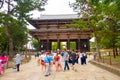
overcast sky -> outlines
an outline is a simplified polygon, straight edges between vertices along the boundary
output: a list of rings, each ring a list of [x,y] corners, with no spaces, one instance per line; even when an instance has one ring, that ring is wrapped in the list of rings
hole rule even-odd
[[[45,7],[45,11],[40,12],[36,11],[30,12],[34,15],[31,17],[36,18],[40,17],[41,14],[47,14],[51,15],[60,14],[76,14],[73,10],[71,7],[70,9],[69,2],[72,3],[76,0],[48,0],[48,3]],[[28,28],[33,29],[34,29],[34,26],[33,28],[30,24]]]
[[[40,14],[48,14],[52,15],[57,14],[75,14],[75,13],[71,7],[70,9],[69,2],[72,3],[76,0],[48,0],[48,3],[45,7],[45,11],[40,12],[36,11],[32,12],[34,13],[33,16],[35,18],[40,17]]]

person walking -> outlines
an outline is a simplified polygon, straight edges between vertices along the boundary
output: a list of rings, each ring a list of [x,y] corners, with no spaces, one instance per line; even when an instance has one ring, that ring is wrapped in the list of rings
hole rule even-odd
[[[44,58],[46,56],[44,51],[40,56],[40,62],[39,62],[41,66],[42,70],[43,73],[45,71],[45,67]]]
[[[63,59],[60,53],[60,52],[59,50],[58,55],[60,58],[59,63],[59,67],[61,71],[63,70],[62,65],[62,61]]]
[[[69,71],[68,59],[69,61],[69,55],[66,49],[64,49],[64,57],[63,55],[64,61],[64,72],[66,69],[66,67]]]
[[[83,52],[80,54],[81,64],[81,65],[86,64],[86,62],[87,56],[85,52]]]
[[[82,51],[80,54],[80,60],[82,66],[84,62],[84,53]]]
[[[84,64],[88,64],[86,62],[87,57],[87,53],[85,51],[84,54]]]
[[[5,54],[7,53],[2,53],[2,55],[0,57],[2,69],[3,73],[5,72],[6,67],[8,59],[8,58]]]
[[[0,75],[3,73],[2,68],[2,62],[1,64],[2,60],[0,58]]]
[[[76,51],[76,62],[78,65],[78,61],[80,52]]]
[[[58,51],[54,57],[54,62],[56,70],[56,72],[59,71],[59,67],[60,63],[59,65],[60,60],[60,56],[59,55],[58,57],[59,53]]]
[[[38,51],[35,55],[35,58],[37,62],[37,65],[41,64],[40,63],[40,58],[39,57],[40,55]]]
[[[75,66],[76,62],[76,58],[77,60],[76,56],[76,52],[73,50],[72,49],[71,56],[72,66],[72,70],[74,70],[76,72],[77,71]]]
[[[39,58],[40,53],[39,55],[38,51],[35,55],[35,59],[38,58]]]
[[[20,67],[21,62],[21,58],[20,54],[16,54],[16,56],[14,62],[18,72],[19,71],[21,70],[19,69]]]
[[[50,74],[50,69],[51,57],[48,55],[51,53],[47,52],[45,54],[47,55],[44,57],[44,61],[46,68],[45,67],[45,72],[44,76],[49,76]]]

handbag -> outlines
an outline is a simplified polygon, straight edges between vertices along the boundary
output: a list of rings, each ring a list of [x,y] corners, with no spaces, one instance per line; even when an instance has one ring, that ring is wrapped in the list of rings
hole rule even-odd
[[[41,64],[44,65],[45,65],[44,61],[42,60],[41,59]]]

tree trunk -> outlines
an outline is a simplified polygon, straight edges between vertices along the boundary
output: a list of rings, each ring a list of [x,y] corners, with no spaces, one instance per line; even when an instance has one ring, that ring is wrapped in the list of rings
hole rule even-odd
[[[101,59],[101,55],[98,43],[98,39],[96,34],[94,34],[95,36],[96,42],[97,54],[98,58]]]
[[[117,47],[115,48],[116,52],[116,56],[118,56],[118,51]]]
[[[118,48],[119,50],[119,56],[120,54],[120,47]]]
[[[13,41],[8,31],[8,27],[6,22],[4,26],[5,30],[4,28],[5,33],[8,38],[8,42],[9,46],[8,44],[9,48],[8,46],[9,50],[9,59],[11,60],[13,56]]]
[[[26,46],[25,55],[25,59],[28,60],[28,56],[27,47],[27,43]]]
[[[115,52],[115,48],[113,46],[113,55],[115,59],[116,57]]]
[[[20,47],[21,43],[20,43],[17,48],[18,53],[20,54],[21,45]]]

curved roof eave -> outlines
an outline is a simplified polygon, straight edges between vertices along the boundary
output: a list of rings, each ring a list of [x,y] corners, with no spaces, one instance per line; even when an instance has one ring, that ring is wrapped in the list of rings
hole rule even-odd
[[[76,14],[63,14],[59,15],[42,15],[38,18],[32,19],[35,20],[55,20],[68,19],[80,19],[80,16]]]

